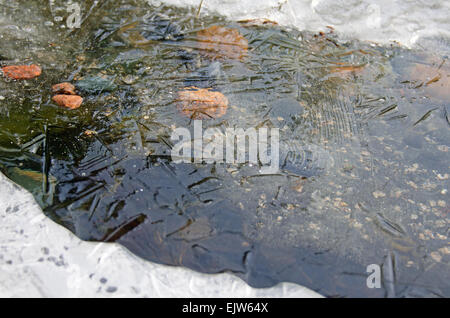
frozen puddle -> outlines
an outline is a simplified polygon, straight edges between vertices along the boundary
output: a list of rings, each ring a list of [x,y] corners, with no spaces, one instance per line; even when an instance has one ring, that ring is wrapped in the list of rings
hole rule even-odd
[[[28,81],[0,80],[0,169],[10,178],[30,191],[49,219],[44,216],[30,195],[3,178],[0,208],[3,228],[0,238],[1,290],[9,295],[56,296],[310,296],[317,295],[300,286],[278,282],[297,282],[329,296],[421,296],[448,295],[448,154],[449,146],[448,41],[444,38],[418,41],[420,49],[409,50],[396,44],[384,46],[354,38],[386,43],[395,39],[410,47],[421,35],[443,35],[447,27],[446,4],[411,5],[372,5],[364,1],[354,1],[349,12],[343,1],[261,1],[257,10],[232,1],[194,1],[166,1],[184,8],[160,5],[159,1],[83,2],[81,29],[67,30],[64,18],[68,12],[64,1],[52,0],[47,6],[7,4],[0,9],[0,35],[6,41],[0,52],[0,64],[37,63],[44,69],[40,78]],[[195,129],[195,119],[201,118],[205,128],[250,127],[273,127],[280,130],[280,171],[273,174],[258,174],[259,164],[176,163],[170,158],[171,132],[177,128]],[[69,111],[52,102],[51,85],[65,80],[73,83],[84,100],[81,108]],[[367,265],[382,266],[383,288],[371,289],[366,287]],[[184,266],[205,273],[233,273],[252,286],[272,289],[253,289],[236,277],[224,274],[210,276],[184,269],[156,265],[142,259],[164,264]],[[232,38],[237,46],[210,45],[220,33]],[[83,242],[50,220],[63,225],[85,241],[119,242],[141,259],[116,244]],[[277,20],[278,26],[264,20],[235,22],[252,18]],[[326,30],[316,34],[295,29]],[[209,97],[221,102],[210,108]]]

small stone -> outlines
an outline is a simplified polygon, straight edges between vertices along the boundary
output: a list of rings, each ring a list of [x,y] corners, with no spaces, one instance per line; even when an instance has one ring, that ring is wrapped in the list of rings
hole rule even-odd
[[[319,229],[320,231],[320,227],[319,225],[314,223],[310,223],[309,226],[310,229],[318,231]]]
[[[444,248],[440,248],[439,250],[442,254],[446,255],[450,255],[450,247],[442,247]]]
[[[411,167],[407,167],[405,170],[406,173],[416,172],[418,170],[419,166],[417,163],[414,163]]]
[[[77,61],[82,62],[86,60],[86,56],[83,54],[81,54],[76,57]]]
[[[37,65],[32,64],[34,65],[18,65],[6,66],[2,68],[3,74],[7,77],[17,80],[31,79],[39,76],[42,72],[41,68]]]
[[[301,183],[296,184],[293,188],[294,190],[300,193],[303,191],[303,184]]]
[[[447,152],[449,151],[449,147],[448,147],[444,145],[441,145],[437,146],[437,148],[438,150],[443,152]]]
[[[60,106],[65,107],[72,109],[76,109],[80,107],[83,101],[83,98],[77,95],[56,95],[51,99],[55,102]]]
[[[92,130],[86,130],[85,132],[84,130],[84,135],[89,136],[97,135],[97,132]]]
[[[357,229],[361,229],[363,225],[359,222],[358,223],[357,221],[353,223],[353,227]]]
[[[407,181],[406,183],[410,186],[415,189],[419,189],[418,188],[417,184],[412,181]]]
[[[128,75],[123,78],[122,79],[123,82],[128,85],[131,85],[135,83],[137,78],[136,76]]]
[[[373,194],[373,196],[376,198],[384,197],[386,196],[385,193],[382,192],[377,190],[378,191],[374,191]]]
[[[113,287],[111,286],[107,288],[106,291],[106,292],[111,293],[113,293],[117,291],[117,287]]]
[[[95,77],[89,77],[78,80],[75,85],[77,89],[89,94],[96,94],[104,92],[110,92],[116,90],[117,86],[111,78],[105,78],[97,76]]]
[[[52,86],[52,89],[53,93],[58,94],[72,95],[76,95],[75,90],[75,86],[70,83],[64,82],[62,83],[56,84]]]
[[[0,95],[0,100],[5,100],[5,97]]]
[[[394,195],[395,198],[400,198],[403,192],[402,190],[396,190],[393,195]]]
[[[447,236],[439,234],[440,233],[436,233],[437,238],[441,240],[446,240],[449,238]]]
[[[432,259],[436,261],[437,262],[441,262],[442,258],[443,257],[439,254],[441,253],[435,252],[433,252],[429,255],[431,255]]]

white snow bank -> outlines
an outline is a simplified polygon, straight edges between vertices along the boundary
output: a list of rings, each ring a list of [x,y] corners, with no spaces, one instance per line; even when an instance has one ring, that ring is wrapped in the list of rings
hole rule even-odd
[[[284,26],[310,31],[325,30],[327,26],[331,26],[344,35],[354,38],[382,43],[388,43],[392,41],[397,41],[406,46],[411,46],[422,36],[450,36],[450,1],[430,0],[297,0],[203,0],[201,13],[215,12],[233,20],[263,18],[275,21]],[[201,0],[147,0],[152,4],[164,3],[179,6],[192,6],[199,7]]]

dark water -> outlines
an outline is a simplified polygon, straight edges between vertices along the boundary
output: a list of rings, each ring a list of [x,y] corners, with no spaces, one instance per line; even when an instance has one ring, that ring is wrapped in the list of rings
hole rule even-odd
[[[341,39],[332,33],[323,35],[288,30],[275,26],[252,26],[245,23],[234,23],[215,16],[196,18],[196,10],[149,6],[143,1],[85,1],[80,11],[84,13],[80,29],[60,28],[64,23],[54,17],[67,15],[63,2],[51,1],[46,7],[27,0],[5,5],[0,8],[2,44],[0,54],[4,65],[31,62],[42,65],[43,73],[39,78],[24,82],[0,80],[0,167],[5,174],[32,192],[47,216],[66,227],[84,240],[118,242],[145,259],[165,264],[185,266],[206,273],[233,272],[254,287],[267,287],[283,281],[296,282],[328,296],[396,297],[413,296],[449,296],[449,138],[449,44],[444,38],[424,41],[423,49],[407,50],[397,46],[386,46]],[[229,100],[228,112],[222,117],[203,121],[203,127],[278,127],[280,131],[282,169],[276,175],[260,175],[258,166],[250,165],[175,163],[170,159],[171,133],[176,126],[192,129],[193,121],[179,112],[176,104],[177,92],[191,85],[221,91]],[[213,24],[238,30],[248,41],[248,52],[243,59],[215,58],[198,50],[197,32]],[[83,107],[70,111],[60,108],[51,102],[51,85],[62,81],[73,81],[84,99]],[[366,267],[376,263],[382,267],[382,288],[368,289]]]

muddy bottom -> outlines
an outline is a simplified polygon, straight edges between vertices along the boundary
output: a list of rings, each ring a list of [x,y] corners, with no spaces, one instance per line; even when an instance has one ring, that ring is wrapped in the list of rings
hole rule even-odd
[[[151,7],[144,1],[86,1],[81,4],[80,28],[70,28],[65,1],[17,4],[0,0],[1,65],[38,64],[43,73],[34,79],[14,81],[4,76],[0,80],[0,168],[7,176],[32,192],[46,215],[84,240],[120,243],[139,256],[158,263],[185,266],[204,273],[233,272],[254,287],[267,287],[285,281],[299,283],[327,296],[390,297],[427,296],[450,296],[449,185],[450,42],[446,39],[424,39],[416,50],[339,38],[332,30],[318,34],[285,29],[266,21],[230,22],[218,16],[197,16],[197,9],[181,9],[167,6]],[[196,120],[201,120],[203,130],[214,127],[220,136],[228,128],[279,128],[280,160],[277,172],[263,175],[261,162],[251,163],[250,157],[242,163],[175,162],[170,153],[176,142],[170,137],[177,127],[193,131]],[[78,109],[63,108],[53,102],[52,84],[71,82],[84,101]],[[367,267],[373,264],[380,266],[381,288],[367,287]]]

